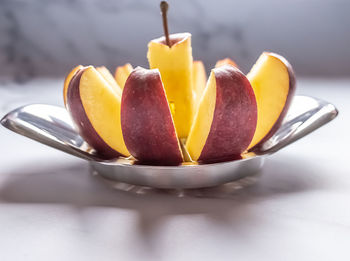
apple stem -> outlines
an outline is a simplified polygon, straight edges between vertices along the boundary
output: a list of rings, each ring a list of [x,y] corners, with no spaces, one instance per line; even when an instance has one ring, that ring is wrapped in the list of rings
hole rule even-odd
[[[161,1],[160,6],[162,16],[163,24],[164,33],[166,41],[166,43],[170,48],[171,46],[169,35],[168,26],[167,17],[167,13],[169,6],[167,2],[165,1]]]

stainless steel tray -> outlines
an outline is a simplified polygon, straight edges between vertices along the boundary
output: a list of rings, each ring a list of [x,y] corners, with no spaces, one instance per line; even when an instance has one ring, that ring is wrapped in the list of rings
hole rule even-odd
[[[107,161],[99,157],[94,152],[84,141],[75,130],[68,114],[64,108],[56,106],[40,104],[34,104],[21,107],[9,113],[1,119],[1,124],[12,131],[72,155],[89,161],[93,169],[104,178],[115,181],[135,185],[159,188],[173,188],[178,189],[210,187],[238,180],[255,174],[262,168],[265,158],[327,123],[336,117],[338,113],[337,109],[330,103],[315,98],[304,96],[295,96],[284,122],[277,132],[257,150],[243,155],[243,159],[234,161],[211,164],[188,164],[180,166],[159,166],[139,165],[132,159],[121,158],[111,161]]]

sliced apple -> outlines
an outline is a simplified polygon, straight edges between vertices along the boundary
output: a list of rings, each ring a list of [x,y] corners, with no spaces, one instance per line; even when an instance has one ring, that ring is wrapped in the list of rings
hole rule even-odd
[[[288,110],[295,92],[295,76],[292,67],[286,59],[279,55],[274,53],[264,52],[259,58],[247,76],[253,88],[257,100],[258,112],[258,119],[256,131],[252,141],[248,149],[258,146],[271,137],[277,130],[280,126]]]
[[[150,66],[151,69],[158,68],[160,72],[169,102],[174,109],[172,112],[177,132],[180,138],[187,138],[190,129],[193,116],[192,70],[193,62],[191,42],[191,34],[187,33],[182,33],[180,34],[173,34],[169,36],[171,44],[170,48],[165,42],[165,37],[155,39],[149,42],[147,55]]]
[[[132,72],[133,68],[131,64],[129,63],[128,63],[123,66],[119,66],[117,67],[115,72],[115,76],[114,76],[116,81],[120,87],[122,89],[123,89],[126,81],[131,72]]]
[[[84,67],[81,65],[77,65],[79,66],[74,67],[69,73],[66,77],[64,81],[63,96],[64,100],[64,104],[66,107],[67,99],[67,92],[69,84],[71,80],[76,73],[78,71],[82,68]]]
[[[80,134],[88,144],[92,147],[101,155],[107,158],[114,158],[121,155],[126,156],[130,155],[125,145],[122,134],[120,116],[121,98],[96,69],[92,65],[81,69],[75,74],[69,84],[67,94],[67,108]]]
[[[242,72],[233,66],[227,65],[212,70],[206,87],[204,92],[186,143],[186,148],[193,160],[203,162],[213,162],[240,158],[241,153],[246,150],[252,139],[255,131],[257,119],[257,108],[256,101],[253,90],[248,80]]]
[[[115,79],[108,69],[104,66],[99,66],[101,67],[97,67],[96,69],[104,78],[116,92],[121,98],[122,90],[118,84],[117,83]]]
[[[192,70],[193,76],[193,97],[194,101],[193,103],[194,107],[193,112],[197,111],[198,105],[199,107],[199,102],[204,90],[206,85],[207,79],[205,68],[205,67],[202,61],[194,61],[193,64],[193,72]]]
[[[137,159],[143,162],[151,164],[176,165],[182,162],[183,158],[169,106],[166,95],[158,69],[148,70],[137,66],[130,75],[127,80],[123,91],[121,107],[121,122],[122,130],[126,145],[131,154]]]
[[[114,78],[110,72],[105,66],[100,66],[102,67],[97,67],[96,69],[101,75],[108,83],[119,96],[121,99],[121,93],[122,91],[116,82]],[[79,65],[71,70],[71,71],[66,77],[64,83],[63,95],[65,107],[67,103],[67,92],[69,84],[73,77],[77,72],[78,71],[84,67],[81,65]]]
[[[227,65],[231,65],[238,68],[237,64],[232,60],[230,58],[226,58],[218,61],[217,62],[215,66],[215,68],[222,67],[220,66]]]

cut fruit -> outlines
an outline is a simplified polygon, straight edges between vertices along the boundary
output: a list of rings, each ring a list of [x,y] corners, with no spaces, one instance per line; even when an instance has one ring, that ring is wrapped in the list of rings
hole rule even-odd
[[[100,154],[106,158],[114,158],[121,155],[128,156],[130,155],[126,147],[124,142],[121,128],[120,113],[121,100],[115,91],[94,67],[88,66],[79,70],[72,79],[69,84],[67,94],[67,108],[80,134],[88,144]]]
[[[122,91],[116,82],[114,78],[110,72],[105,66],[100,66],[102,67],[97,67],[96,69],[101,75],[108,83],[118,95],[120,98],[121,100],[121,93]],[[73,69],[72,70],[66,77],[64,83],[63,95],[65,107],[67,103],[67,92],[69,84],[73,77],[77,72],[78,71],[84,67],[81,64]]]
[[[206,73],[204,65],[202,61],[194,61],[193,64],[193,98],[194,102],[193,103],[194,107],[193,112],[196,112],[199,105],[200,100],[206,85],[207,79]]]
[[[64,81],[63,96],[64,100],[64,104],[66,107],[67,101],[67,92],[69,84],[72,78],[73,78],[77,71],[78,71],[84,67],[81,65],[79,65],[77,66],[71,70],[67,76],[66,77]]]
[[[241,158],[241,153],[245,151],[251,141],[255,131],[257,119],[257,108],[256,101],[253,90],[248,80],[243,73],[233,66],[227,65],[212,70],[205,90],[203,95],[186,143],[186,148],[193,160],[203,162],[214,162]]]
[[[133,71],[128,78],[123,91],[121,107],[121,122],[122,130],[126,145],[132,156],[142,162],[150,164],[175,165],[180,164],[183,160],[182,154],[166,95],[158,69],[148,70],[137,66]]]
[[[121,98],[122,90],[118,84],[117,83],[113,76],[110,72],[105,66],[100,66],[102,67],[97,67],[96,69],[104,78],[116,92],[119,96]]]
[[[193,62],[191,42],[191,34],[187,33],[183,33],[179,34],[174,34],[170,35],[171,49],[165,42],[165,37],[163,37],[150,41],[148,45],[148,53],[147,55],[151,69],[158,68],[160,72],[166,92],[169,102],[170,103],[174,104],[173,116],[177,132],[180,138],[186,138],[189,132],[193,116],[193,111],[192,70]]]
[[[119,85],[121,89],[123,89],[126,81],[133,69],[132,65],[129,63],[128,63],[123,66],[119,66],[116,68],[115,75],[115,79],[118,84]]]
[[[232,60],[230,58],[226,58],[218,61],[217,62],[215,66],[215,68],[222,67],[220,66],[227,65],[231,65],[237,68],[238,68],[237,64]]]
[[[288,110],[295,92],[295,75],[291,66],[287,60],[278,54],[264,52],[259,58],[247,76],[253,88],[257,100],[258,112],[258,119],[256,131],[252,141],[248,149],[258,146],[271,137],[279,128]]]

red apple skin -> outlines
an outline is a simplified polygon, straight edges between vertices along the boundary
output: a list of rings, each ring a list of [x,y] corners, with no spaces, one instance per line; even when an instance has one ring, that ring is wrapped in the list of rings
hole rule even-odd
[[[282,61],[285,65],[287,69],[289,76],[289,91],[286,100],[286,102],[282,111],[276,122],[266,136],[253,147],[249,149],[250,152],[259,151],[264,142],[271,138],[280,127],[288,111],[296,91],[296,80],[295,73],[290,63],[282,56],[275,53],[268,53],[271,55],[277,58]]]
[[[241,153],[245,151],[249,145],[254,135],[257,122],[257,107],[255,95],[249,81],[239,69],[229,65],[225,65],[218,68],[213,69],[215,74],[216,82],[216,104],[214,112],[213,120],[208,137],[198,161],[207,163],[238,159],[241,159]]]
[[[159,71],[157,69],[153,70],[148,70],[138,67],[132,71],[125,84],[123,91],[121,105],[121,123],[124,140],[127,148],[132,155],[141,162],[150,164],[173,165],[179,165],[183,160],[178,141],[174,125]]]
[[[79,131],[80,136],[93,148],[94,148],[99,155],[106,159],[111,159],[116,158],[123,155],[113,149],[107,144],[103,140],[98,134],[92,125],[88,118],[86,114],[81,100],[80,91],[80,80],[85,68],[78,71],[74,76],[70,82],[68,87],[67,96],[67,109],[70,114],[73,121],[76,127]]]

